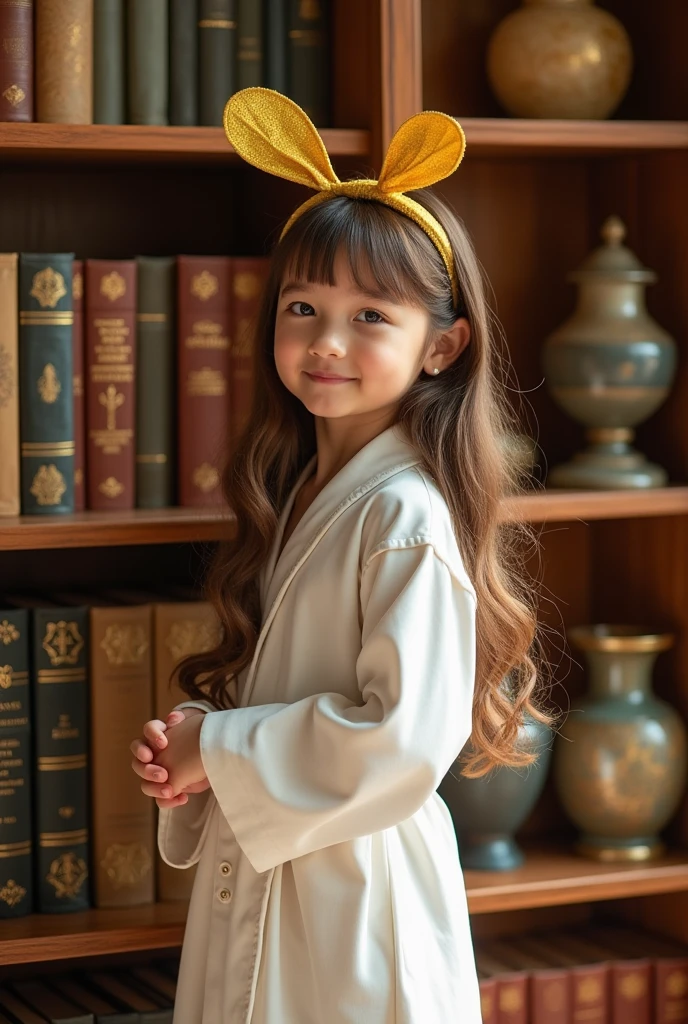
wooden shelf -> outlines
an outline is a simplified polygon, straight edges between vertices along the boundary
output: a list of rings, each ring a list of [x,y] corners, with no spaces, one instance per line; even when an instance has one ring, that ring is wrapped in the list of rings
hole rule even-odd
[[[45,516],[38,515],[0,518],[0,551],[133,545],[215,541],[231,536],[232,521],[226,513],[212,510],[169,508],[157,510],[138,510],[115,512],[84,512],[71,515]],[[677,485],[645,491],[576,491],[552,490],[504,501],[503,517],[506,521],[518,519],[536,523],[543,522],[632,518],[688,514],[688,486]]]
[[[467,156],[558,155],[600,155],[651,150],[679,150],[688,148],[688,121],[594,121],[481,118],[464,118],[456,114],[466,134]]]
[[[0,921],[0,964],[5,965],[175,947],[181,946],[188,906],[184,901],[132,908],[104,910],[95,909],[73,914],[36,914],[10,921]]]
[[[509,872],[491,872],[465,871],[469,909],[471,913],[483,913],[633,897],[688,890],[688,852],[668,854],[660,859],[642,864],[602,864],[554,848],[528,852],[526,862],[522,868]]]
[[[114,161],[149,162],[157,160],[200,163],[238,160],[221,127],[201,127],[114,125],[74,125],[27,123],[1,123],[0,128],[0,155],[3,160],[26,160],[43,162],[56,160],[79,161],[100,161],[110,163]],[[330,155],[367,155],[370,149],[370,133],[366,130],[323,129],[321,133]]]

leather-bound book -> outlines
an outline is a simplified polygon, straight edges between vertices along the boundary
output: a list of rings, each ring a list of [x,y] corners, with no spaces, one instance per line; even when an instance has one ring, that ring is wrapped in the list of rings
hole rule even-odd
[[[178,319],[178,417],[179,501],[182,506],[195,507],[218,505],[223,500],[220,477],[223,459],[229,443],[230,413],[229,379],[230,375],[231,287],[231,257],[177,256]]]
[[[688,1024],[688,945],[656,934],[637,929],[605,927],[594,931],[594,937],[622,956],[650,958],[653,966],[654,984],[654,1024]]]
[[[128,59],[128,106],[130,123],[142,125],[168,125],[169,41],[167,0],[128,0],[127,15]]]
[[[36,880],[35,905],[40,913],[67,913],[87,909],[90,905],[89,862],[90,858],[88,793],[89,789],[88,754],[88,609],[84,607],[61,607],[42,597],[9,595],[10,603],[29,610],[31,617],[32,734],[33,738],[35,857]]]
[[[0,254],[0,516],[14,516],[20,513],[19,380],[18,344],[18,290],[17,253]]]
[[[74,425],[72,331],[73,322],[72,299],[72,275],[73,253],[37,254],[21,253],[19,261],[19,324],[20,414],[22,507],[23,513],[66,513],[74,511]]]
[[[102,994],[93,990],[83,983],[82,979],[60,974],[60,976],[51,975],[45,979],[50,988],[71,1001],[83,1010],[93,1014],[93,1019],[99,1024],[139,1024],[139,1018],[135,1011],[128,1011],[118,1008],[116,1001],[109,1000]]]
[[[330,64],[328,21],[328,0],[289,0],[288,51],[288,95],[302,107],[317,127],[329,125]]]
[[[230,433],[232,444],[236,444],[247,423],[253,402],[254,388],[255,332],[261,296],[268,273],[269,260],[260,258],[232,258],[232,342],[230,368],[231,375],[230,402],[232,416]]]
[[[91,598],[90,619],[91,653],[90,673],[91,683],[92,834],[95,901],[97,907],[118,907],[152,903],[155,899],[155,803],[141,792],[139,779],[132,770],[129,744],[153,716],[151,605],[109,605],[101,599]]]
[[[85,297],[87,468],[87,502],[89,508],[100,510],[133,508],[135,504],[135,379],[136,355],[136,266],[134,261],[90,260],[85,261],[86,293]]]
[[[223,110],[228,98],[235,90],[236,62],[236,0],[198,0],[199,86],[199,119],[201,125],[222,125]]]
[[[85,373],[83,299],[84,287],[83,262],[75,260],[73,264],[72,290],[73,302],[72,346],[73,368],[74,437],[75,441],[74,472],[74,511],[82,511],[85,507],[85,400],[84,377]]]
[[[559,941],[560,945],[591,962],[605,962],[609,968],[611,1009],[607,1019],[610,1024],[653,1024],[652,963],[646,956],[630,957],[598,938],[597,930],[592,928],[564,934]]]
[[[485,950],[481,944],[474,949],[479,978],[494,979],[496,988],[497,1024],[530,1024],[529,978],[527,972],[516,969]]]
[[[31,980],[14,981],[10,984],[14,993],[42,1017],[44,1021],[59,1024],[93,1024],[94,1018],[92,1014],[84,1010],[67,998],[53,990],[42,980]]]
[[[125,34],[125,0],[94,0],[94,122],[100,124],[124,124],[126,115],[126,57]]]
[[[0,836],[0,920],[28,915],[33,910],[32,797],[30,689],[29,680],[29,614],[25,609],[5,608],[0,597],[0,820],[3,824]]]
[[[267,86],[284,94],[288,93],[287,60],[287,12],[284,0],[266,0],[265,5],[265,81]]]
[[[572,951],[566,946],[566,935],[547,933],[540,936],[519,936],[518,945],[521,950],[536,956],[552,966],[567,969],[570,977],[571,999],[569,1021],[573,1024],[607,1024],[611,1012],[610,995],[610,965]]]
[[[34,31],[33,27],[34,13],[34,0],[0,0],[0,121],[25,122],[34,121]]]
[[[540,954],[526,947],[520,935],[517,940],[491,941],[485,944],[487,953],[496,957],[516,970],[526,972],[530,980],[530,1009],[529,1024],[569,1024],[571,1017],[571,988],[568,968],[553,963]]]
[[[166,1005],[166,1001],[152,997],[133,985],[126,976],[114,971],[94,971],[86,973],[86,977],[98,990],[115,999],[124,1007],[138,1013],[138,1021],[142,1024],[172,1024],[173,1011],[171,1006]]]
[[[174,320],[176,263],[174,257],[137,257],[137,330],[136,415],[136,503],[139,508],[160,508],[173,505],[173,418],[174,414],[176,341]]]
[[[237,89],[264,85],[263,22],[263,10],[262,5],[254,0],[237,0],[238,7],[237,30]]]
[[[154,605],[155,665],[155,717],[164,721],[167,715],[176,705],[188,699],[172,675],[175,667],[185,656],[211,650],[217,646],[220,638],[219,622],[211,604],[204,601],[185,602],[161,602]],[[182,870],[176,869],[164,862],[158,853],[156,865],[158,900],[189,900],[197,866]]]
[[[498,1024],[499,1017],[499,1013],[497,997],[497,978],[489,976],[478,970],[482,1024]]]
[[[198,0],[170,0],[169,15],[170,54],[169,59],[169,120],[171,125],[193,126],[199,124],[198,96]]]
[[[93,123],[93,0],[35,0],[35,83],[36,121],[41,122],[79,124]]]

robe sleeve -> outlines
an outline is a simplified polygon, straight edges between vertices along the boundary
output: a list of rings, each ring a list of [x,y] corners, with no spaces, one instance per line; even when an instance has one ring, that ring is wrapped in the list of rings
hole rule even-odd
[[[200,732],[201,758],[217,802],[245,855],[258,873],[330,845],[387,829],[412,816],[431,796],[470,736],[475,665],[475,594],[452,572],[429,543],[380,551],[368,562],[361,576],[362,643],[355,670],[361,703],[355,703],[338,693],[323,692],[290,704],[277,703],[213,712],[206,716]]]

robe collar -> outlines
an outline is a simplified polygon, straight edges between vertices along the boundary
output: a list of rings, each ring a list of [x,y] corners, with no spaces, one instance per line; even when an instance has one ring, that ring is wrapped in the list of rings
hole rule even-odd
[[[406,438],[405,432],[397,423],[375,437],[350,459],[319,493],[305,512],[279,556],[279,546],[299,488],[313,473],[317,460],[316,454],[308,462],[291,490],[281,513],[269,557],[261,574],[260,585],[263,622],[252,664],[241,697],[241,704],[246,705],[250,696],[262,646],[275,614],[292,580],[311,553],[332,525],[347,508],[384,480],[393,475],[421,462],[419,455]]]

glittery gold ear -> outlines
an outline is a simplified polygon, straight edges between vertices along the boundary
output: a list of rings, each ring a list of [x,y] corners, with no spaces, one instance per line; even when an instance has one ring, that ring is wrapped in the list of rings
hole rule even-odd
[[[378,181],[378,186],[383,193],[400,193],[429,186],[451,175],[459,165],[465,152],[465,138],[463,130],[455,119],[444,113],[427,111],[413,116],[401,125],[391,140]]]
[[[323,142],[314,125],[302,109],[290,99],[273,90],[252,86],[234,94],[228,101],[224,109],[223,122],[226,135],[236,151],[246,161],[267,172],[317,190],[322,190],[339,181],[332,167]]]

